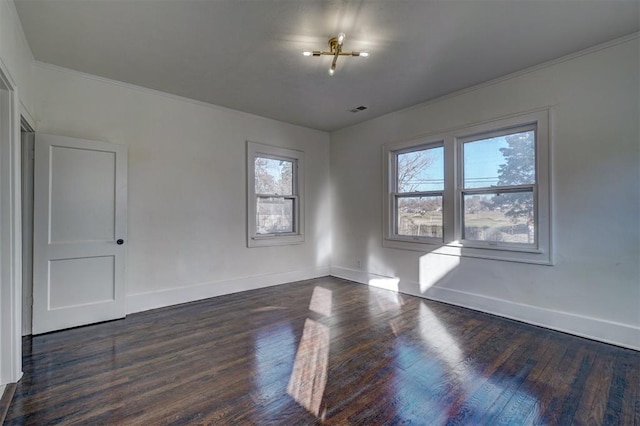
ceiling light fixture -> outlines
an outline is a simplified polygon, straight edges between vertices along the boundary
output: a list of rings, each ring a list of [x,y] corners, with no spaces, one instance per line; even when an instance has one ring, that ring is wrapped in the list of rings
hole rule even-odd
[[[339,56],[347,56],[368,57],[370,53],[366,52],[360,52],[356,51],[350,52],[343,52],[342,49],[343,43],[346,37],[345,33],[340,33],[337,37],[333,37],[329,39],[328,43],[329,47],[329,51],[304,51],[303,54],[305,56],[321,56],[325,55],[329,56],[333,56],[333,60],[329,69],[329,75],[334,75],[336,67],[337,60]]]

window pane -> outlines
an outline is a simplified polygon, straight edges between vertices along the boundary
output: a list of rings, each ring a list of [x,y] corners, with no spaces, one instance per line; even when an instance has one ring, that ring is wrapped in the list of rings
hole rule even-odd
[[[293,195],[293,162],[284,160],[260,157],[255,157],[255,193],[261,194]]]
[[[294,220],[293,216],[294,208],[294,200],[281,197],[258,197],[257,200],[256,234],[290,233],[294,231]]]
[[[428,197],[397,197],[397,234],[404,236],[422,236],[439,238],[443,238],[442,198],[442,196],[432,196]]]
[[[535,232],[533,191],[496,194],[475,194],[471,195],[465,194],[463,198],[464,206],[464,239],[471,240],[531,244],[535,244]]]
[[[398,192],[435,191],[442,191],[444,188],[444,152],[443,147],[432,148],[403,153],[397,155],[397,178]]]
[[[464,143],[464,188],[480,188],[484,187],[529,184],[535,183],[535,132],[533,130]]]

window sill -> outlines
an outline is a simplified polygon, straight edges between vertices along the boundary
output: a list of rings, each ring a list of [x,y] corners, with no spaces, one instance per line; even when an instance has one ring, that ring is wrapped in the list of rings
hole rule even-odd
[[[482,247],[465,245],[458,242],[446,243],[432,243],[424,241],[411,241],[404,239],[392,239],[386,238],[382,240],[384,247],[403,250],[408,250],[443,255],[475,258],[533,264],[544,265],[553,265],[551,254],[538,249],[503,247]]]
[[[254,236],[249,238],[247,243],[249,248],[258,247],[276,246],[289,245],[301,244],[305,242],[304,235],[298,234],[292,235],[284,235]]]

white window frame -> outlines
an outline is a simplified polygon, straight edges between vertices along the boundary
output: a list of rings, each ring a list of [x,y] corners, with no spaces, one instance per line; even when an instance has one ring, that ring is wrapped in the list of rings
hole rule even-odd
[[[424,140],[415,141],[411,141],[412,143],[406,147],[399,147],[395,152],[389,163],[390,174],[393,178],[390,182],[391,190],[389,197],[392,204],[390,212],[390,221],[387,226],[391,227],[387,231],[389,235],[393,235],[395,240],[399,241],[416,242],[428,244],[435,244],[442,243],[444,237],[440,238],[425,236],[410,236],[397,234],[397,226],[398,222],[396,205],[398,199],[403,197],[436,196],[443,196],[443,223],[444,221],[444,189],[441,191],[427,191],[399,192],[397,179],[394,178],[397,176],[397,155],[433,148],[444,147],[443,140],[435,140],[432,138],[425,142]]]
[[[393,248],[458,256],[549,265],[553,265],[552,238],[550,129],[550,108],[492,120],[487,122],[454,129],[438,134],[385,144],[383,148],[383,246]],[[535,129],[536,182],[532,185],[522,185],[533,191],[536,226],[535,244],[528,244],[467,240],[463,240],[463,197],[465,193],[488,191],[488,188],[477,189],[463,189],[463,155],[464,143],[489,137],[521,131],[524,129]],[[402,236],[395,233],[396,210],[395,205],[397,172],[396,167],[397,155],[430,146],[437,146],[438,142],[444,146],[444,173],[445,185],[443,193],[443,241],[435,238]],[[513,190],[517,188],[495,187]]]
[[[295,244],[300,244],[305,241],[304,232],[304,153],[300,151],[247,141],[247,244],[249,248],[256,247],[273,246]],[[256,218],[257,212],[257,199],[275,195],[273,194],[255,194],[255,161],[256,157],[288,161],[293,162],[292,195],[283,196],[283,198],[292,199],[294,208],[293,217],[293,232],[286,232],[266,234],[258,234]]]

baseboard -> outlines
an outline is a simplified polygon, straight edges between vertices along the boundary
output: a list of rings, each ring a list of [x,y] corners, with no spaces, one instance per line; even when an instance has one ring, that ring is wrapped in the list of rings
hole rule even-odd
[[[373,286],[376,287],[401,292],[398,285],[400,280],[396,278],[371,273],[361,270],[355,270],[347,268],[332,266],[330,275],[335,277]]]
[[[310,279],[330,275],[330,267],[321,267],[311,269],[288,272],[245,277],[228,280],[212,281],[190,286],[172,288],[159,291],[126,295],[126,310],[128,314],[190,302],[218,296],[277,285],[292,282]]]
[[[400,281],[392,277],[384,277],[359,270],[333,266],[331,270],[331,275],[337,277],[373,286],[380,287],[428,299],[455,305],[503,317],[611,344],[636,350],[640,350],[640,328],[595,318],[523,304],[477,294],[439,287],[432,287],[422,294],[419,290],[420,286],[418,282]],[[389,284],[396,281],[395,289]]]

